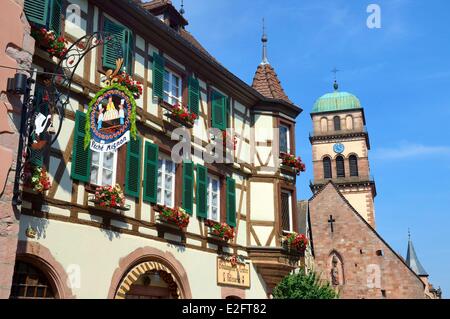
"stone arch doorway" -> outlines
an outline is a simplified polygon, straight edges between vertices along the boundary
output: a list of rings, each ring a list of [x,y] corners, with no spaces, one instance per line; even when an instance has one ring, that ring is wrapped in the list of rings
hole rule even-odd
[[[177,282],[169,268],[159,262],[153,261],[147,261],[139,264],[134,267],[126,274],[118,288],[114,298],[119,299],[177,299],[181,298],[181,293]]]
[[[185,299],[192,299],[191,289],[186,271],[180,262],[169,252],[165,252],[153,247],[146,246],[138,248],[132,252],[120,259],[118,266],[113,274],[109,291],[107,297],[110,299],[125,299],[127,295],[135,298],[140,296],[147,299],[146,292],[140,294],[138,286],[142,286],[144,283],[148,285],[150,279],[150,285],[152,288],[152,279],[154,286],[157,286],[158,278],[155,278],[156,272],[159,277],[159,282],[162,283],[163,288],[167,288],[165,284],[173,289],[169,292],[175,291],[174,284],[176,285],[176,291],[178,298]],[[164,298],[160,294],[154,297]],[[145,276],[151,276],[146,279]],[[172,295],[168,298],[174,298]],[[152,289],[156,292],[157,289]],[[146,289],[147,293],[150,291]]]

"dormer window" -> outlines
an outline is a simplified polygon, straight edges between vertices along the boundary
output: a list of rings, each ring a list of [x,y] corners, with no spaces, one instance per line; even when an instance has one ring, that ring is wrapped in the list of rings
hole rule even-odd
[[[161,20],[163,23],[164,21],[164,15],[162,14],[158,15],[157,18]]]

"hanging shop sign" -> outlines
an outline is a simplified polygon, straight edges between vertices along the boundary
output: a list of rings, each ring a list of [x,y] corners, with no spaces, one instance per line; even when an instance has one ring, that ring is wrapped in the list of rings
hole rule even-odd
[[[219,285],[236,286],[244,288],[250,288],[250,267],[248,263],[234,261],[233,258],[226,258],[222,256],[217,258],[217,282]]]
[[[103,89],[93,98],[89,104],[88,113],[88,119],[85,129],[85,148],[90,147],[91,150],[98,152],[115,152],[130,140],[130,136],[136,139],[136,126],[135,122],[136,112],[136,104],[132,93],[125,87],[118,84],[114,84]]]

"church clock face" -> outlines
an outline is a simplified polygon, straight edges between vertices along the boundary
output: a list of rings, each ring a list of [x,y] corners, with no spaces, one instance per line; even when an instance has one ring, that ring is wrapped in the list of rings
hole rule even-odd
[[[343,153],[345,148],[343,144],[341,143],[337,143],[333,145],[333,148],[334,152],[339,154]]]

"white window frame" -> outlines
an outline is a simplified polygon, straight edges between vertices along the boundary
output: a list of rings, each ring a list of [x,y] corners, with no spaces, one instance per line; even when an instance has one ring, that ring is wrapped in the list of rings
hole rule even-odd
[[[218,222],[220,222],[221,213],[220,208],[220,199],[221,191],[220,178],[210,174],[208,174],[207,187],[207,219],[212,220]],[[213,185],[212,180],[218,181],[217,182],[218,187],[217,196],[217,217],[215,220],[212,216],[212,203]]]
[[[174,162],[169,158],[165,156],[160,155],[158,159],[158,167],[157,194],[160,189],[161,191],[161,195],[159,200],[157,200],[157,203],[161,205],[165,205],[169,207],[174,208],[175,206],[175,194],[176,172],[176,163]],[[171,200],[172,204],[170,205],[169,206],[166,202],[165,204],[165,198],[164,193],[166,189],[165,184],[165,178],[166,174],[171,174],[172,176],[172,187],[171,191],[172,193]],[[172,163],[172,171],[167,173],[166,168],[166,163],[169,161],[173,162]],[[159,177],[159,173],[161,173],[161,182],[160,184]],[[159,165],[159,161],[162,161],[161,166]]]
[[[283,190],[281,190],[281,193],[287,194],[289,198],[288,197],[289,213],[289,228],[291,229],[285,230],[287,229],[282,229],[282,231],[290,233],[292,233],[294,228],[293,227],[293,214],[292,199],[292,195],[293,195],[291,191]]]
[[[182,103],[182,89],[183,85],[182,81],[182,77],[178,74],[168,69],[165,69],[165,71],[163,81],[163,100],[172,105],[174,105],[177,103],[181,105]],[[172,94],[172,89],[174,85],[175,81],[174,82],[174,77],[176,77],[179,79],[178,96],[179,97],[177,97]],[[166,71],[170,79],[169,80],[168,82],[169,86],[169,91],[166,91],[164,88],[166,81]]]
[[[287,153],[291,154],[289,153],[291,152],[290,145],[290,127],[286,125],[281,124],[280,127],[279,133],[280,135],[282,131],[281,128],[282,127],[287,129],[286,134],[287,149]],[[280,147],[281,149],[281,144]]]
[[[99,155],[98,171],[97,178],[95,182],[91,180],[91,175],[90,178],[90,183],[97,186],[107,186],[102,183],[103,179],[104,161],[104,157],[106,154],[106,152],[100,152],[92,151],[91,156],[91,166],[96,166],[98,165],[92,163],[92,158],[94,153],[98,153]],[[117,169],[117,164],[118,152],[113,152],[114,156],[113,161],[113,170],[112,175],[111,186],[115,185],[116,181]]]

